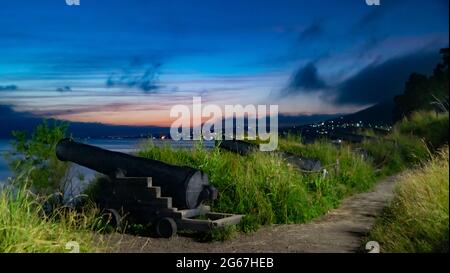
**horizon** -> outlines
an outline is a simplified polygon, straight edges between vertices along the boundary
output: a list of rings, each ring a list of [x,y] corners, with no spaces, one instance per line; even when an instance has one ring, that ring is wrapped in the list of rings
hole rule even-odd
[[[448,46],[448,0],[419,1],[382,0],[380,6],[368,6],[364,0],[354,0],[343,3],[328,1],[318,2],[296,1],[199,1],[195,3],[152,1],[81,1],[80,6],[67,6],[64,0],[54,1],[31,1],[25,5],[12,1],[4,2],[0,11],[0,38],[0,105],[13,109],[14,113],[79,122],[99,123],[113,125],[170,127],[172,120],[169,116],[170,108],[177,104],[191,105],[193,96],[201,96],[205,104],[278,104],[281,116],[345,115],[359,111],[400,94],[409,75],[414,72],[429,74],[440,61],[439,50]]]

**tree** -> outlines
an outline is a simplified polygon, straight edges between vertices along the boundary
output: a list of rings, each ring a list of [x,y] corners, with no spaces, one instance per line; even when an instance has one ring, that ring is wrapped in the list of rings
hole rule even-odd
[[[437,100],[441,101],[445,101],[448,106],[449,90],[449,73],[448,69],[449,53],[449,48],[441,49],[440,53],[442,56],[442,62],[438,64],[434,70],[432,75],[428,77],[425,75],[415,73],[411,75],[405,85],[404,94],[394,97],[395,104],[394,117],[397,121],[417,110],[433,110],[434,106],[433,102]]]

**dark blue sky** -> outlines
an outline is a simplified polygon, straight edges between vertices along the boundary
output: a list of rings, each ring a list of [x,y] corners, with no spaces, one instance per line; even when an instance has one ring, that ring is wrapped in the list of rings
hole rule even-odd
[[[162,124],[168,122],[168,110],[171,105],[190,102],[193,95],[201,95],[205,102],[221,104],[275,103],[280,105],[280,112],[292,114],[324,114],[351,112],[390,98],[401,91],[402,86],[411,71],[429,73],[439,60],[438,49],[448,46],[448,0],[381,0],[381,6],[367,6],[365,0],[277,1],[227,0],[155,1],[133,0],[125,1],[81,0],[81,6],[67,6],[64,0],[31,1],[1,0],[0,17],[0,104],[10,105],[18,111],[27,111],[41,115],[83,121],[96,121],[119,124]]]

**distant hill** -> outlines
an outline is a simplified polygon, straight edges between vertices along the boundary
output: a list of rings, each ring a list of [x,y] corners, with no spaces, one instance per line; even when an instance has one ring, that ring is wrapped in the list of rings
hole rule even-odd
[[[279,128],[288,128],[297,127],[319,122],[336,119],[342,117],[346,121],[363,121],[368,123],[387,124],[391,124],[393,119],[393,114],[394,102],[391,100],[373,106],[353,114],[342,116],[341,114],[331,115],[312,115],[308,116],[304,115],[279,115]],[[69,133],[76,137],[86,137],[99,138],[111,136],[120,137],[137,137],[141,135],[146,135],[151,134],[156,135],[169,133],[169,128],[155,127],[150,126],[146,127],[134,126],[119,126],[96,123],[70,122]],[[36,126],[42,122],[42,118],[29,113],[19,112],[13,110],[10,106],[4,105],[0,105],[0,138],[10,138],[12,130],[21,130],[32,131]]]
[[[70,134],[75,137],[86,137],[99,138],[111,136],[122,137],[134,137],[151,134],[155,135],[164,134],[168,134],[169,130],[168,128],[156,127],[123,126],[109,125],[97,123],[70,122],[69,133]],[[36,126],[42,122],[42,118],[29,113],[18,112],[13,110],[10,106],[0,105],[0,138],[11,138],[11,131],[18,130],[31,132]]]
[[[279,128],[298,126],[300,126],[315,123],[332,119],[342,116],[341,114],[336,114],[332,115],[312,115],[308,116],[304,115],[297,115],[293,116],[289,115],[279,115],[279,119],[278,120],[279,124]]]
[[[343,116],[343,120],[350,122],[363,121],[364,123],[383,124],[392,124],[394,119],[394,112],[393,114],[395,104],[393,100],[389,100],[377,104],[373,106],[352,114],[347,115]]]

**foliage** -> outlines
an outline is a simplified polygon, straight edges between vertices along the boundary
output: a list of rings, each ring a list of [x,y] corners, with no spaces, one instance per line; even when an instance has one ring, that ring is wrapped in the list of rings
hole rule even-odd
[[[68,125],[67,123],[54,121],[51,125],[48,121],[44,120],[41,124],[36,127],[29,138],[27,132],[21,131],[17,131],[13,132],[14,139],[12,142],[12,152],[8,153],[6,157],[15,176],[18,176],[24,173],[29,173],[30,183],[34,191],[38,193],[49,193],[58,190],[63,192],[65,187],[64,181],[69,165],[68,163],[62,162],[56,158],[55,149],[58,141],[66,136]],[[15,181],[19,183],[24,182],[20,179]]]
[[[419,111],[412,113],[409,117],[405,117],[402,122],[398,123],[396,126],[396,130],[398,130],[400,134],[407,135],[412,135],[424,139],[429,148],[433,150],[439,148],[444,144],[448,143],[449,131],[449,117],[448,112],[439,114],[432,112]]]
[[[449,89],[449,74],[448,70],[449,52],[449,48],[441,49],[441,54],[443,59],[441,63],[437,65],[432,76],[427,76],[415,73],[411,75],[405,86],[404,93],[394,98],[396,106],[395,107],[395,120],[400,120],[405,117],[416,111],[425,110],[431,110],[435,109],[435,105],[436,99],[440,101],[445,101],[448,107]]]

